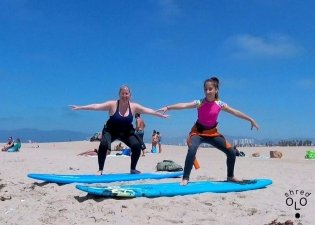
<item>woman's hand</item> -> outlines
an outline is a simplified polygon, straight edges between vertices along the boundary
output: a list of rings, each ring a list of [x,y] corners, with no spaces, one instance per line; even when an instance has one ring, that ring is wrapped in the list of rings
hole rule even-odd
[[[259,127],[255,120],[251,120],[251,130],[255,127],[258,131],[259,129]]]
[[[163,115],[167,110],[168,112],[169,107],[168,109],[168,106],[166,106],[161,108],[155,111],[157,112],[161,112]]]

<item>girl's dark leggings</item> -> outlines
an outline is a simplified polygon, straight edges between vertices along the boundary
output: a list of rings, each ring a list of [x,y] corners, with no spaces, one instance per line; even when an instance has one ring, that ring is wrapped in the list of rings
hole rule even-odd
[[[189,178],[195,158],[197,150],[200,144],[203,143],[211,144],[214,147],[220,150],[226,154],[227,158],[226,162],[227,166],[227,177],[234,177],[234,168],[236,156],[236,151],[237,150],[232,147],[228,149],[226,146],[226,141],[224,137],[223,136],[211,137],[203,137],[196,135],[194,135],[191,139],[190,146],[188,150],[185,162],[184,170],[183,179],[189,180]]]
[[[103,170],[107,154],[108,149],[111,149],[111,143],[117,139],[118,139],[130,147],[131,151],[131,164],[130,169],[132,170],[136,169],[136,166],[140,157],[141,151],[141,145],[137,137],[133,134],[131,134],[127,136],[122,136],[111,134],[110,132],[106,131],[104,133],[103,131],[102,139],[99,146],[98,153],[98,158],[99,170]]]

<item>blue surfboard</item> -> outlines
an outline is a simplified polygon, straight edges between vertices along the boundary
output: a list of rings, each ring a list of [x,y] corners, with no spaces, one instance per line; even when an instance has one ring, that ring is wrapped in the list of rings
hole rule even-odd
[[[183,172],[164,172],[162,173],[158,172],[155,173],[142,173],[138,174],[122,173],[111,174],[97,175],[74,175],[52,174],[30,173],[27,176],[34,179],[41,180],[47,182],[63,184],[76,183],[106,183],[124,181],[130,181],[146,179],[158,179],[175,178],[183,176]]]
[[[206,181],[190,182],[185,186],[180,185],[179,182],[168,183],[148,184],[123,185],[121,186],[96,186],[80,185],[76,185],[76,188],[80,190],[88,193],[94,195],[107,197],[114,198],[125,198],[146,197],[150,198],[161,197],[171,197],[179,195],[186,195],[202,193],[211,192],[216,193],[238,192],[252,190],[263,188],[273,183],[271,179],[256,179],[254,180],[247,180],[243,182],[239,183],[231,182],[210,181]]]

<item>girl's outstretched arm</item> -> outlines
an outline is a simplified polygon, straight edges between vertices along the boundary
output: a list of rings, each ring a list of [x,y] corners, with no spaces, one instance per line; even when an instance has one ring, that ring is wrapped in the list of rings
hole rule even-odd
[[[196,102],[194,101],[190,102],[184,103],[178,103],[171,105],[166,106],[161,108],[157,110],[159,112],[160,110],[163,114],[164,113],[169,110],[177,110],[186,109],[195,108],[196,106]]]
[[[134,107],[135,113],[144,114],[152,115],[155,116],[163,118],[167,118],[169,116],[154,110],[150,108],[148,108],[136,103],[132,103],[134,104]]]
[[[255,120],[249,116],[244,113],[229,106],[226,106],[222,108],[222,110],[227,112],[235,116],[248,121],[251,123],[251,128],[252,130],[254,126],[258,131],[259,127]]]

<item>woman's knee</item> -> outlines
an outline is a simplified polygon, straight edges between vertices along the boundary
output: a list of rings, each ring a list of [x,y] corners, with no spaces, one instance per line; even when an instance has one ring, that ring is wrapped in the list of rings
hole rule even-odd
[[[231,147],[231,149],[230,147],[226,153],[229,158],[236,158],[236,152],[235,148]]]
[[[130,143],[130,146],[129,146],[132,150],[141,151],[141,143],[137,141],[135,142]]]
[[[107,149],[105,150],[109,149],[108,146],[109,148],[109,144],[106,138],[104,136],[101,140],[99,147],[101,149]]]

